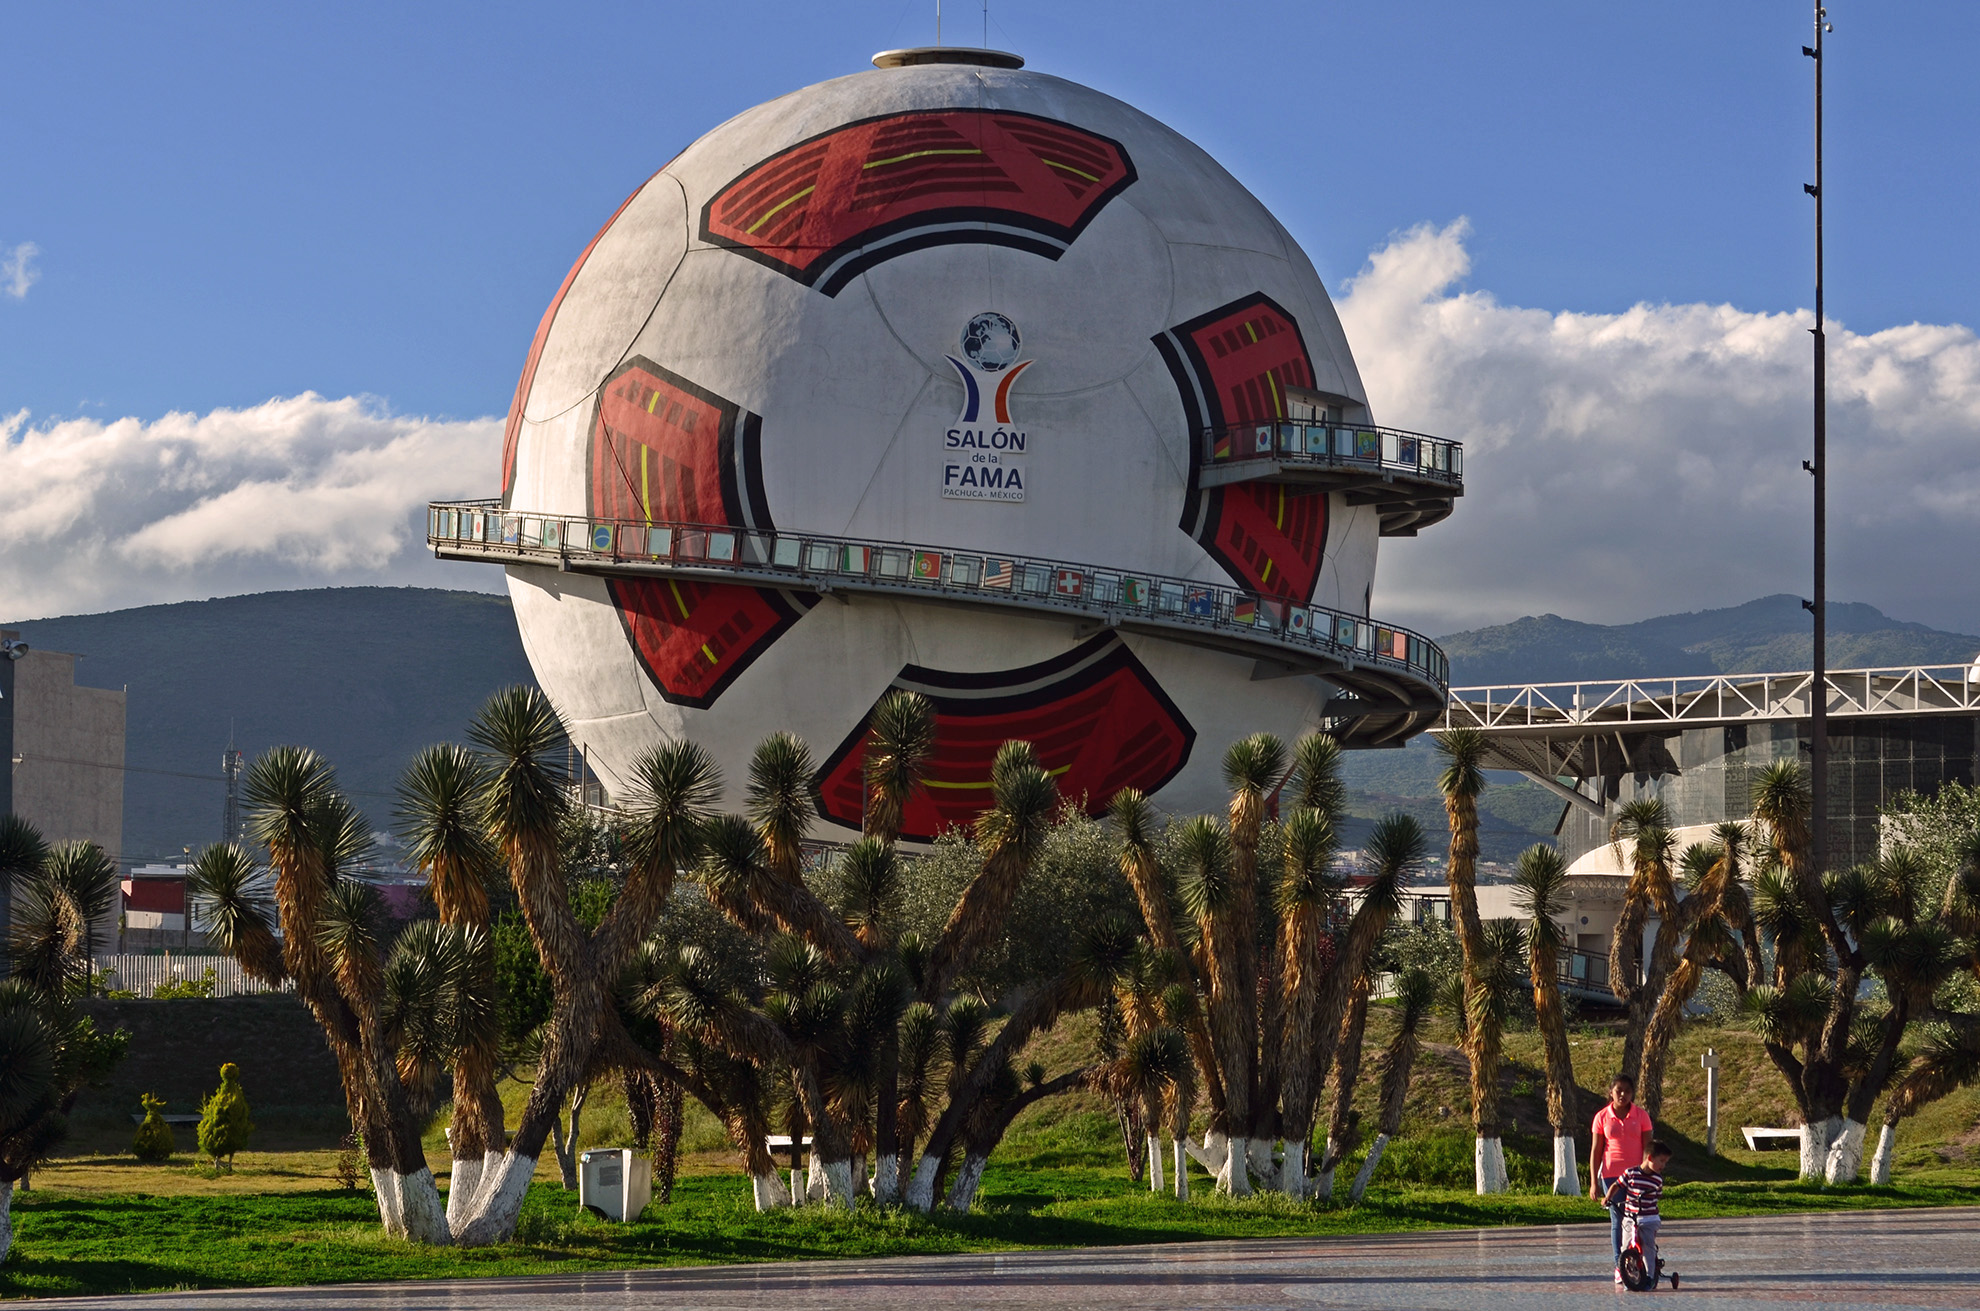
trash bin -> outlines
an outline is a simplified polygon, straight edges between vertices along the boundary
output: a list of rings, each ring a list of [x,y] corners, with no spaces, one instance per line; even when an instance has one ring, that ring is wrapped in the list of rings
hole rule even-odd
[[[592,1149],[581,1153],[579,1175],[579,1205],[609,1220],[628,1223],[637,1219],[651,1200],[652,1166],[650,1158],[627,1149]]]

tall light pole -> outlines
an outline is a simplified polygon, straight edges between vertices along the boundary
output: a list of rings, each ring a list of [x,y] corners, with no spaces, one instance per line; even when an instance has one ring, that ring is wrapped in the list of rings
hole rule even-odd
[[[1815,237],[1813,459],[1803,464],[1813,477],[1813,601],[1806,604],[1813,616],[1812,648],[1811,799],[1812,855],[1818,875],[1828,867],[1828,759],[1826,655],[1826,354],[1824,286],[1823,187],[1823,73],[1824,33],[1831,30],[1821,0],[1814,0],[1814,46],[1803,46],[1803,54],[1814,61],[1814,182],[1803,187],[1815,202]]]

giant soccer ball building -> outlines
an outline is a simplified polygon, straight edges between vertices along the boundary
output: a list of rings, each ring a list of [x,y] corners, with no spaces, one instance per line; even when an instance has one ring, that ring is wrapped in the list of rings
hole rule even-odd
[[[499,500],[433,506],[431,533],[442,556],[504,562],[527,656],[608,792],[653,742],[686,735],[715,753],[737,801],[750,750],[774,730],[796,731],[817,753],[818,836],[856,831],[861,821],[860,749],[870,709],[893,687],[924,691],[938,710],[937,755],[906,835],[925,839],[988,805],[990,760],[1004,739],[1029,738],[1066,796],[1098,809],[1129,785],[1178,810],[1221,806],[1223,748],[1245,733],[1329,727],[1363,746],[1401,742],[1441,710],[1446,666],[1434,644],[1368,617],[1379,540],[1441,519],[1462,489],[1455,445],[1374,425],[1343,329],[1317,274],[1283,226],[1203,150],[1130,106],[993,52],[946,49],[879,55],[876,69],[806,88],[743,113],[697,140],[636,190],[582,253],[540,322],[507,420]]]

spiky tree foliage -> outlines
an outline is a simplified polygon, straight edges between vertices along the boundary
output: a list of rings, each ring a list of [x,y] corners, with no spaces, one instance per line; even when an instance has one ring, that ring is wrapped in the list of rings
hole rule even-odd
[[[1394,979],[1393,997],[1396,1028],[1378,1063],[1380,1079],[1380,1115],[1377,1134],[1352,1184],[1349,1202],[1358,1205],[1382,1158],[1387,1143],[1400,1130],[1415,1062],[1421,1048],[1420,1028],[1436,997],[1436,982],[1425,970],[1413,967],[1401,971]]]
[[[983,854],[982,870],[967,886],[930,953],[930,965],[922,990],[922,1000],[937,1001],[994,936],[1040,848],[1059,799],[1056,785],[1038,762],[1028,742],[1009,741],[999,749],[992,768],[993,806],[976,820],[976,840]]]
[[[802,843],[815,812],[811,790],[814,765],[809,748],[802,739],[788,732],[778,732],[763,740],[752,755],[746,791],[746,810],[763,840],[769,872],[787,884],[802,884]]]
[[[1304,1189],[1306,1145],[1310,1141],[1319,1090],[1313,1056],[1320,1001],[1332,945],[1328,922],[1345,883],[1331,870],[1338,846],[1330,810],[1304,808],[1294,811],[1285,824],[1283,867],[1274,893],[1278,925],[1278,972],[1284,995],[1277,1055],[1281,1070],[1282,1136],[1286,1143],[1281,1188],[1294,1194]],[[1307,742],[1332,740],[1314,736],[1302,742],[1302,759]]]
[[[115,902],[119,886],[115,866],[95,843],[79,841],[59,844],[50,849],[41,864],[26,876],[11,926],[11,969],[14,976],[26,980],[52,999],[86,991],[92,974],[100,924]]]
[[[1905,1117],[1960,1088],[1980,1083],[1980,1017],[1961,1015],[1953,1022],[1935,1022],[1926,1027],[1916,1060],[1893,1089],[1887,1101],[1879,1142],[1870,1174],[1871,1184],[1889,1185],[1897,1125]]]
[[[240,964],[243,972],[275,989],[288,980],[282,945],[272,930],[276,912],[271,873],[257,866],[251,855],[239,845],[224,843],[205,847],[194,859],[187,873],[187,892],[198,923],[209,939]]]
[[[11,934],[11,909],[14,891],[20,881],[41,866],[49,852],[42,833],[25,817],[9,812],[0,815],[0,977],[8,972],[7,956]]]
[[[1554,1192],[1572,1196],[1580,1193],[1573,1135],[1580,1113],[1575,1101],[1576,1086],[1559,982],[1559,955],[1573,940],[1558,918],[1566,912],[1567,864],[1556,848],[1538,843],[1521,854],[1515,865],[1513,903],[1526,918],[1530,984],[1546,1061],[1548,1117],[1555,1141]]]
[[[864,834],[890,846],[899,840],[906,808],[918,788],[935,746],[935,713],[933,703],[921,693],[897,689],[884,696],[872,713],[862,762],[867,801]]]

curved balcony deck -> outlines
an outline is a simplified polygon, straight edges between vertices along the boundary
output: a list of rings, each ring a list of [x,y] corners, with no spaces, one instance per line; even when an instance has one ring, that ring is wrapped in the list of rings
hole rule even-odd
[[[990,606],[1063,618],[1090,630],[1113,627],[1251,658],[1254,680],[1316,674],[1338,690],[1329,706],[1336,732],[1353,745],[1380,745],[1398,741],[1434,723],[1444,711],[1449,665],[1442,649],[1422,635],[1357,616],[1195,580],[1022,556],[806,533],[762,532],[719,526],[579,518],[504,510],[493,500],[430,504],[427,540],[438,558],[533,565],[604,575],[682,577],[839,596],[867,594],[951,604]]]
[[[1205,488],[1254,481],[1301,483],[1345,493],[1350,505],[1373,505],[1379,510],[1382,536],[1411,536],[1449,516],[1463,490],[1463,451],[1458,443],[1407,431],[1369,425],[1278,420],[1207,429],[1202,433],[1198,485]]]

